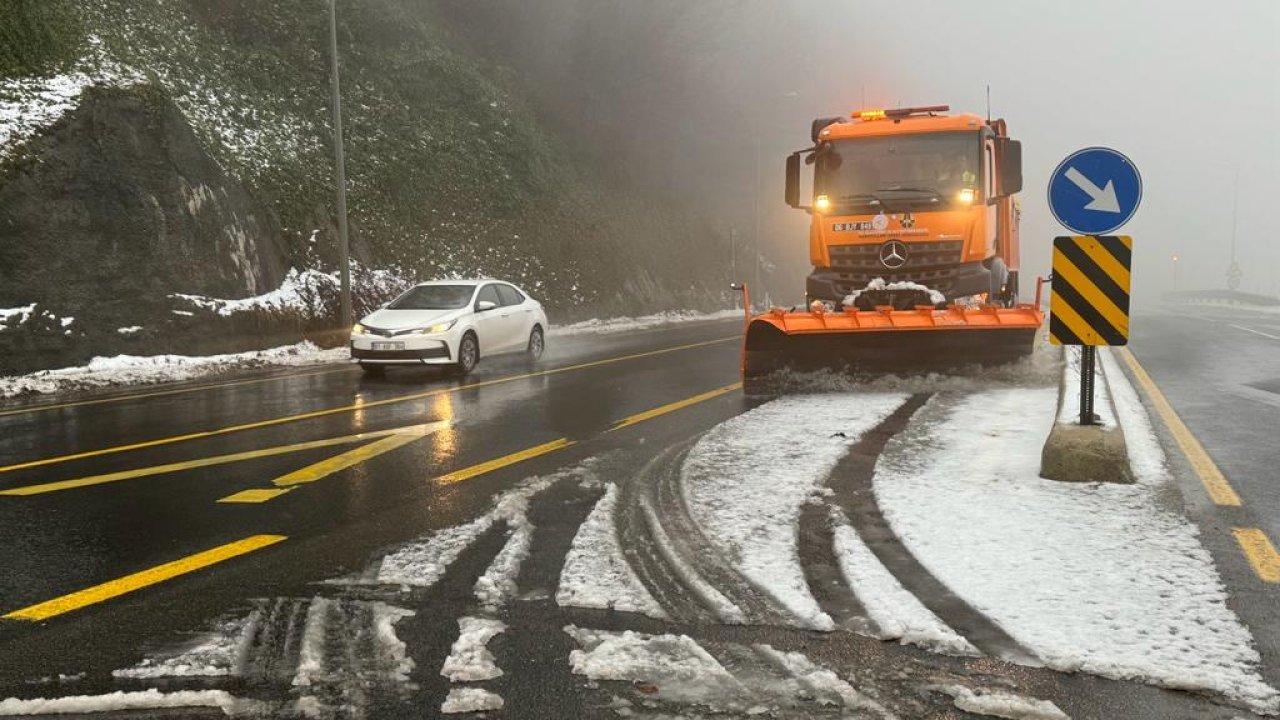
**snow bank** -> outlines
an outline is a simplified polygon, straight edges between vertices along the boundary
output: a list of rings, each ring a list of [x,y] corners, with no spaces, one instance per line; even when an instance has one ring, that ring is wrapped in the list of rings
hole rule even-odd
[[[837,555],[840,572],[872,621],[880,631],[879,637],[886,640],[895,639],[934,651],[952,655],[979,656],[980,652],[932,613],[913,595],[902,587],[899,582],[875,556],[839,511],[833,510],[840,517],[835,520],[833,547]]]
[[[444,662],[440,674],[453,682],[469,682],[493,679],[503,675],[503,671],[496,665],[494,655],[486,648],[487,644],[492,638],[506,630],[506,625],[498,620],[479,617],[464,616],[458,619],[459,637],[453,644],[449,655]]]
[[[819,607],[809,590],[799,562],[797,530],[801,506],[825,481],[830,471],[853,443],[902,404],[906,396],[896,393],[869,393],[852,399],[847,395],[812,395],[780,398],[728,420],[704,435],[690,451],[680,472],[685,499],[694,520],[741,574],[777,599],[805,627],[824,630],[834,629],[834,622]]]
[[[291,268],[278,288],[263,294],[241,299],[224,299],[181,293],[172,293],[169,297],[187,302],[192,306],[211,311],[225,317],[243,312],[258,311],[298,311],[313,317],[322,314],[325,310],[322,301],[327,291],[338,287],[340,281],[337,272],[327,273],[312,269],[299,272],[296,268]],[[395,270],[374,270],[355,267],[351,282],[381,297],[390,297],[398,294],[412,283]]]
[[[961,685],[944,685],[929,688],[952,696],[955,707],[963,711],[1011,720],[1072,720],[1052,702],[1016,695],[998,690],[984,689],[980,693]]]
[[[499,710],[504,707],[503,697],[482,688],[472,687],[452,687],[441,707],[441,713],[446,714],[467,713]]]
[[[744,318],[743,310],[726,309],[712,312],[682,311],[671,311],[636,317],[620,317],[605,319],[595,318],[567,325],[553,326],[549,332],[550,336],[570,336],[588,334],[600,334],[644,330],[656,327],[680,323]]]
[[[668,619],[668,615],[647,591],[626,560],[618,541],[614,518],[620,490],[616,484],[610,484],[586,520],[579,528],[563,566],[556,596],[557,603],[562,606],[610,609],[626,612],[637,612],[659,619]]]
[[[238,369],[275,366],[305,366],[345,361],[350,355],[346,346],[325,350],[305,341],[294,345],[241,353],[200,356],[169,355],[96,357],[84,366],[45,370],[25,375],[0,377],[0,399],[31,394],[44,394],[75,391],[95,388],[188,380]]]
[[[931,303],[935,305],[946,302],[945,294],[921,284],[909,281],[897,281],[889,283],[882,278],[877,277],[870,281],[863,289],[853,291],[844,298],[842,302],[843,306],[851,306],[855,304],[859,296],[865,292],[872,291],[919,291],[927,294]]]
[[[923,409],[914,423],[887,447],[878,464],[873,487],[892,529],[931,573],[1056,670],[1089,672],[1118,679],[1141,679],[1160,686],[1219,693],[1259,711],[1280,712],[1280,695],[1259,676],[1260,658],[1247,631],[1226,604],[1228,597],[1208,552],[1199,543],[1196,529],[1179,511],[1164,509],[1158,499],[1168,481],[1157,447],[1130,411],[1120,418],[1127,431],[1134,427],[1137,485],[1060,483],[1038,478],[1041,447],[1055,417],[1056,388],[991,390],[962,397],[938,397]],[[1113,391],[1129,411],[1137,410],[1124,377],[1112,373]]]
[[[146,710],[165,708],[218,707],[228,714],[245,709],[249,703],[235,698],[225,691],[217,690],[181,691],[166,693],[153,689],[133,692],[119,691],[103,695],[29,699],[10,698],[0,701],[0,716],[45,715],[76,715],[80,714]]]

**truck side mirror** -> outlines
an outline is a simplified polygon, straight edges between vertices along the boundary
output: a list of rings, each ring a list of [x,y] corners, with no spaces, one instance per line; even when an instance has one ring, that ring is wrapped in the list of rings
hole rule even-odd
[[[785,200],[788,205],[793,208],[800,208],[800,176],[801,160],[799,152],[787,156],[786,163],[785,192]]]
[[[995,137],[995,152],[999,175],[998,193],[1002,196],[1009,196],[1021,191],[1023,186],[1021,146],[1020,141],[1013,140],[1007,137]]]

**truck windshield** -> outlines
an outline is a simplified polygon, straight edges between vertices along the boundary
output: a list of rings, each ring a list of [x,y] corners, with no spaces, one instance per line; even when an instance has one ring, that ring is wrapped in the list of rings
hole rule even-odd
[[[827,144],[818,152],[815,180],[815,193],[827,195],[837,207],[862,206],[890,209],[904,206],[913,209],[951,206],[963,188],[978,189],[981,144],[977,133],[964,132],[909,135],[838,140]]]
[[[474,285],[423,285],[412,288],[388,305],[388,309],[424,310],[435,309],[450,309],[461,308],[469,302],[474,290]]]

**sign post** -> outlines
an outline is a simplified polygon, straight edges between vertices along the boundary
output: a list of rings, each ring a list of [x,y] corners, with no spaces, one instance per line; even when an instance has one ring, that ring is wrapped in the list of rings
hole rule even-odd
[[[1053,171],[1048,188],[1049,205],[1059,222],[1079,235],[1054,238],[1049,333],[1053,345],[1080,345],[1080,425],[1095,425],[1094,396],[1097,346],[1118,346],[1127,344],[1129,331],[1129,304],[1132,245],[1131,237],[1106,235],[1126,223],[1136,211],[1142,192],[1141,178],[1132,162],[1119,152],[1105,148],[1086,148],[1070,155]]]

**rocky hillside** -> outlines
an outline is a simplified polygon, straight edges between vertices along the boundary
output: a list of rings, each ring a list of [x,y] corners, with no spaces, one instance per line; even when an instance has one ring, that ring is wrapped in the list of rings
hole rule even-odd
[[[172,293],[244,298],[274,288],[290,268],[330,270],[335,260],[326,7],[316,0],[0,0],[5,49],[0,55],[0,309],[37,305],[37,311],[11,315],[0,334],[0,372],[147,347],[180,351],[195,343],[227,350],[254,345],[260,337],[244,338],[247,325],[172,312]],[[532,289],[562,315],[709,304],[721,295],[719,278],[706,281],[719,255],[709,226],[669,200],[628,186],[625,172],[602,172],[599,157],[576,150],[574,138],[551,132],[523,93],[520,69],[496,65],[467,50],[433,0],[365,0],[339,3],[353,256],[364,268],[389,269],[404,278],[481,274],[507,277]],[[283,329],[297,333],[332,321],[307,317]],[[143,331],[121,335],[123,326],[143,326]]]

